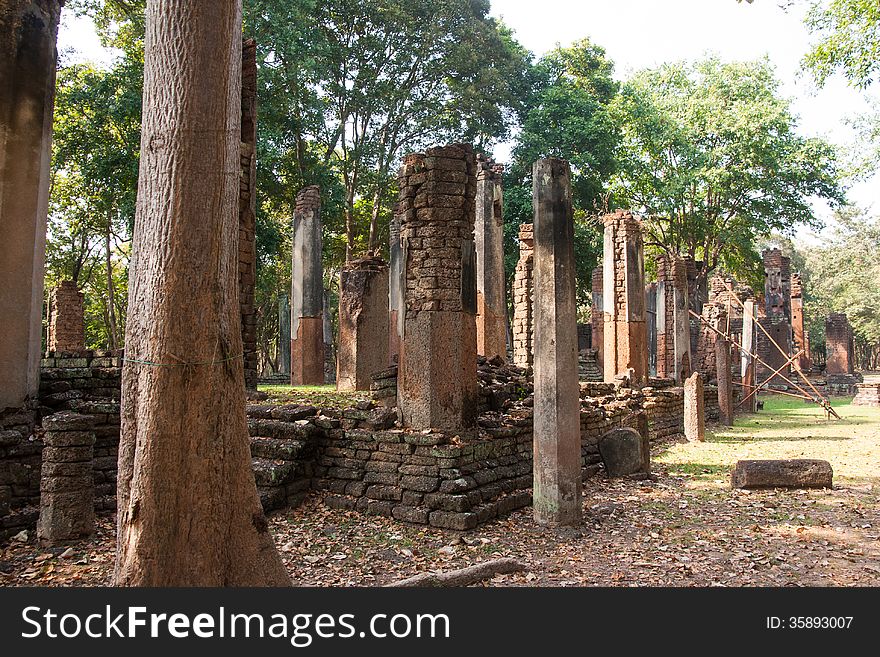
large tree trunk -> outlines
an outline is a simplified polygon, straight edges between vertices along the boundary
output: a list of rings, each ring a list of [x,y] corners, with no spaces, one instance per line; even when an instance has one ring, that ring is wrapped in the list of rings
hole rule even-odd
[[[115,311],[115,293],[113,279],[111,252],[111,239],[112,219],[110,213],[108,213],[105,237],[105,259],[107,291],[107,309],[108,331],[109,348],[112,350],[118,349],[117,326]]]
[[[117,554],[114,581],[117,585],[168,586],[248,586],[289,584],[289,578],[274,545],[255,489],[246,424],[237,272],[240,118],[241,0],[182,2],[175,0],[148,0],[141,158],[131,274],[122,401],[122,433],[119,462]]]

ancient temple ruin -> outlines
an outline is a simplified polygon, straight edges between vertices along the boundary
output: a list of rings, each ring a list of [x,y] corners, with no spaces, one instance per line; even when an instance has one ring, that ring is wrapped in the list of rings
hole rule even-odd
[[[300,191],[296,199],[294,222],[291,303],[291,385],[323,385],[325,378],[324,307],[324,292],[323,281],[320,189],[316,186],[309,186]]]
[[[477,156],[475,227],[477,306],[476,324],[477,330],[477,352],[489,358],[496,356],[507,357],[507,310],[504,267],[501,180],[501,171],[494,163],[483,156]]]

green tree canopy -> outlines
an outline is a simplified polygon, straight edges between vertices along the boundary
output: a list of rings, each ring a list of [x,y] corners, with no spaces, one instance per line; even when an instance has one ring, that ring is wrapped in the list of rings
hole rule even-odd
[[[813,2],[805,18],[806,25],[818,38],[804,58],[804,64],[813,74],[820,85],[836,72],[842,73],[851,84],[860,88],[865,88],[875,81],[880,68],[880,4],[875,0],[832,0],[828,2]]]

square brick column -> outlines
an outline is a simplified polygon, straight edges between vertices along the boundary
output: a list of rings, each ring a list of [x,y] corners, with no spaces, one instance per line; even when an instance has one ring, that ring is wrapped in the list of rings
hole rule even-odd
[[[606,382],[613,382],[616,376],[631,374],[633,386],[640,387],[648,381],[648,352],[645,308],[643,242],[641,221],[630,212],[618,211],[604,217],[603,293],[604,307],[604,373]]]
[[[257,339],[257,320],[255,304],[256,264],[255,229],[256,189],[256,110],[257,82],[256,45],[254,39],[247,39],[242,44],[241,116],[241,168],[239,210],[239,285],[245,389],[256,390],[258,374]]]
[[[548,158],[536,161],[533,170],[533,194],[535,247],[534,270],[535,297],[534,386],[534,472],[533,505],[535,521],[541,524],[579,525],[582,516],[581,477],[580,405],[578,376],[573,215],[571,201],[570,169],[567,160]]]
[[[481,155],[477,159],[477,171],[475,217],[475,244],[477,256],[477,314],[476,318],[477,334],[477,353],[489,358],[500,356],[506,359],[507,353],[506,319],[507,315],[503,243],[503,227],[501,211],[501,173],[492,161]]]
[[[792,273],[791,278],[791,318],[793,342],[793,348],[797,351],[804,350],[796,362],[802,370],[809,370],[812,366],[809,344],[809,336],[806,330],[805,325],[803,307],[803,291],[801,277],[801,273]]]
[[[684,429],[687,440],[694,442],[705,442],[705,399],[703,379],[699,372],[694,372],[684,381]]]
[[[757,321],[757,302],[753,299],[747,299],[744,304],[742,332],[741,373],[743,388],[743,398],[751,394],[756,386],[756,364],[753,356],[756,347]],[[751,396],[744,405],[749,412],[757,412],[757,394]]]
[[[782,254],[779,249],[770,249],[762,252],[765,275],[765,317],[758,320],[766,332],[760,330],[757,336],[757,354],[767,365],[758,363],[756,376],[761,382],[780,366],[780,374],[789,377],[791,370],[790,365],[782,367],[792,353],[791,290],[790,259]],[[772,384],[787,385],[778,374],[769,382]],[[774,345],[773,340],[779,345],[783,353]],[[772,342],[766,335],[773,337]]]
[[[515,271],[513,287],[514,317],[512,330],[514,362],[517,366],[524,368],[531,366],[533,361],[533,297],[534,241],[533,224],[520,224],[519,235],[520,256]]]
[[[380,258],[364,258],[347,263],[340,274],[339,324],[339,334],[337,354],[337,391],[369,390],[373,373],[386,369],[388,365],[388,326],[389,316],[387,307],[388,293],[388,265]]]
[[[60,285],[52,291],[50,298],[50,315],[48,335],[48,351],[76,353],[85,350],[83,294],[73,281],[62,281]]]
[[[825,325],[826,343],[826,374],[852,374],[854,370],[853,363],[853,333],[845,313],[831,313],[826,319]]]
[[[403,219],[401,232],[405,278],[404,301],[406,311],[398,378],[398,404],[404,426],[418,429],[431,428],[454,431],[472,425],[475,418],[477,393],[476,350],[476,255],[473,236],[476,182],[476,162],[472,148],[466,144],[427,149],[426,153],[407,156],[401,171],[398,210]]]
[[[0,96],[0,223],[3,233],[0,243],[0,316],[4,325],[0,335],[0,408],[19,407],[29,397],[36,397],[39,385],[39,362],[41,353],[43,284],[56,61],[56,38],[62,2],[58,0],[5,0],[2,6],[3,17],[0,21],[0,78],[2,85]]]
[[[309,186],[300,191],[297,196],[294,217],[294,232],[292,262],[291,325],[291,385],[319,385],[324,383],[325,353],[323,312],[324,300],[322,260],[322,243],[320,209],[320,190],[318,186]]]
[[[657,376],[671,378],[681,385],[688,378],[692,369],[690,345],[690,319],[688,309],[687,269],[684,260],[674,256],[664,255],[657,259]]]
[[[592,348],[596,350],[596,355],[598,368],[604,371],[604,315],[603,288],[603,268],[600,266],[593,269],[591,278],[592,290],[591,322],[592,338]]]

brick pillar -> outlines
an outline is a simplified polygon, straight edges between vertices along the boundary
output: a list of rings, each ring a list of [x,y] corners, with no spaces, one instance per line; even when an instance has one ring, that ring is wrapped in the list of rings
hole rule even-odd
[[[688,309],[687,269],[684,260],[678,257],[664,255],[657,259],[658,282],[657,287],[657,376],[672,378],[681,385],[689,376],[692,369],[690,343],[690,319]]]
[[[767,365],[759,363],[756,368],[758,379],[762,381],[781,366],[780,374],[788,377],[791,371],[790,364],[782,367],[792,352],[790,258],[783,256],[779,249],[770,249],[762,252],[762,256],[765,274],[765,317],[759,319],[759,323],[765,329],[757,334],[758,355]],[[780,385],[787,385],[780,375],[776,375],[770,383]]]
[[[492,161],[480,155],[477,160],[477,172],[475,214],[475,244],[477,256],[477,353],[487,357],[500,356],[506,359],[507,350],[506,331],[506,320],[507,316],[503,243],[503,228],[500,201],[500,174]]]
[[[831,313],[826,319],[825,325],[826,341],[826,375],[837,374],[852,374],[854,370],[853,366],[852,349],[853,335],[846,313]]]
[[[749,299],[744,302],[743,323],[742,329],[741,374],[743,386],[743,398],[752,393],[757,383],[756,378],[756,364],[752,354],[755,354],[757,326],[756,322],[757,312],[757,305],[755,299]],[[757,395],[752,395],[745,404],[748,411],[757,412]]]
[[[686,438],[690,441],[701,442],[705,441],[705,398],[703,380],[700,372],[694,372],[684,381],[684,429]]]
[[[591,323],[592,335],[592,348],[596,350],[598,368],[604,372],[604,319],[603,315],[604,311],[603,300],[603,281],[602,277],[603,269],[600,265],[593,270],[591,279],[592,289]]]
[[[288,295],[280,295],[278,301],[279,340],[278,347],[279,373],[290,375],[291,349],[291,329],[290,325],[291,315],[291,309]]]
[[[535,240],[534,279],[535,290],[534,305],[534,472],[533,505],[535,521],[541,524],[575,525],[581,523],[581,465],[580,406],[578,376],[573,219],[569,164],[565,160],[549,158],[536,161],[533,170],[534,232]]]
[[[802,370],[806,370],[810,369],[812,365],[810,356],[809,341],[809,336],[805,329],[805,325],[803,309],[803,291],[801,277],[801,273],[792,273],[791,278],[791,296],[790,300],[791,308],[791,316],[793,343],[793,348],[797,351],[802,350],[803,352],[796,362]]]
[[[256,104],[257,86],[256,45],[254,39],[246,39],[242,46],[241,101],[241,166],[239,216],[239,288],[245,389],[256,390],[258,373],[257,341],[256,337],[257,321],[255,304],[256,260],[255,232],[256,184]]]
[[[476,410],[477,383],[476,368],[476,255],[473,238],[476,178],[476,163],[472,148],[466,144],[427,149],[427,153],[408,155],[400,174],[400,195],[398,209],[403,219],[401,232],[405,275],[404,303],[406,312],[398,378],[398,404],[404,426],[418,429],[433,428],[453,431],[472,425]]]
[[[534,237],[532,224],[521,224],[519,230],[520,256],[515,271],[513,297],[514,304],[513,339],[514,362],[517,366],[525,368],[531,366],[533,359],[533,301]]]
[[[715,341],[715,359],[719,408],[719,423],[728,426],[733,426],[733,400],[730,346],[728,341],[718,336]],[[727,312],[719,309],[715,327],[719,331],[724,332],[726,328]]]
[[[38,537],[45,545],[88,537],[94,532],[95,516],[95,495],[93,473],[93,459],[95,438],[93,417],[64,411],[49,416],[43,419],[44,437],[40,485],[40,512],[37,528]]]
[[[604,373],[606,382],[613,382],[616,376],[632,373],[632,384],[639,387],[648,381],[648,352],[645,310],[643,245],[641,221],[630,212],[618,211],[604,217],[603,294],[605,310],[604,315]]]
[[[325,356],[323,310],[324,302],[320,205],[320,190],[318,186],[309,186],[300,191],[296,199],[292,261],[291,330],[291,385],[319,385],[324,383]]]
[[[404,289],[404,272],[400,234],[402,218],[396,207],[390,225],[389,248],[389,296],[388,300],[389,312],[389,330],[388,349],[389,363],[395,363],[399,361],[400,346],[403,333],[404,307],[403,293]]]
[[[43,288],[51,142],[56,63],[56,37],[62,2],[58,0],[5,0],[0,19],[0,187],[0,225],[3,231],[0,243],[0,316],[3,326],[0,337],[0,409],[21,406],[27,397],[36,397],[39,385],[39,361],[41,353]]]
[[[658,285],[655,281],[645,286],[645,306],[646,328],[646,340],[648,348],[648,376],[657,376],[657,323],[658,319],[657,314],[657,295]]]
[[[373,373],[386,369],[388,365],[388,353],[389,315],[387,307],[388,293],[388,265],[380,258],[365,258],[346,263],[340,275],[339,326],[337,358],[337,391],[369,390]]]
[[[48,336],[48,351],[57,352],[79,352],[85,349],[83,295],[73,281],[62,281],[60,285],[52,291],[50,302],[50,316]]]

